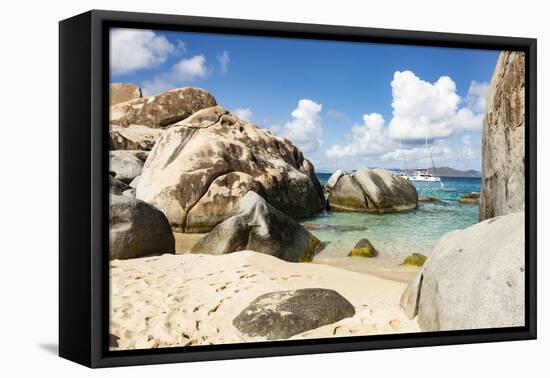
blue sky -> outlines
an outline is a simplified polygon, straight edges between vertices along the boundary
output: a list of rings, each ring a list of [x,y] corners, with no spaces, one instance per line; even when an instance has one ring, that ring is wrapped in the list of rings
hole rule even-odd
[[[404,157],[410,166],[419,167],[426,165],[425,142],[428,138],[437,166],[447,165],[463,169],[480,169],[480,129],[488,86],[499,52],[493,51],[418,47],[391,45],[189,33],[117,29],[111,32],[111,82],[134,82],[142,87],[145,95],[155,94],[167,89],[189,85],[199,86],[211,92],[220,105],[279,135],[287,137],[302,148],[306,157],[314,163],[317,171],[331,171],[338,168],[353,169],[363,165],[401,168]]]

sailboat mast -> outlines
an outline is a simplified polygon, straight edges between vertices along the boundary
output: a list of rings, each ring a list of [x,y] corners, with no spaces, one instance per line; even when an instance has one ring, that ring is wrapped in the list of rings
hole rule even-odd
[[[433,175],[437,177],[436,170],[432,154],[431,149],[431,148],[428,144],[427,147],[428,145],[429,156],[431,160],[433,169]],[[426,142],[427,144],[427,139]]]
[[[402,148],[402,144],[400,139],[399,144],[399,146],[401,153],[405,169],[405,173],[406,171],[408,175],[408,168],[404,152]]]

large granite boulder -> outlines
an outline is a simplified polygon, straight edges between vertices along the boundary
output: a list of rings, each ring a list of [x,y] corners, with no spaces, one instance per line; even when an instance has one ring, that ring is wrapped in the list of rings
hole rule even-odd
[[[140,88],[134,84],[130,83],[112,83],[109,88],[110,90],[110,105],[114,105],[120,103],[136,99],[142,97],[142,93]]]
[[[520,212],[487,220],[465,229],[451,232],[441,238],[412,283],[407,288],[401,297],[401,305],[411,319],[417,316],[418,323],[423,330],[432,331],[523,326],[525,310],[525,239],[524,213]]]
[[[121,259],[136,258],[152,254],[175,253],[175,239],[167,220],[161,211],[146,203],[128,196],[110,195],[110,204],[109,223],[110,241],[109,245],[110,259]]]
[[[153,147],[164,131],[163,129],[157,129],[139,125],[131,125],[127,127],[123,127],[112,125],[109,130],[110,142],[110,150],[139,150],[150,151]]]
[[[334,211],[349,211],[383,213],[405,211],[417,208],[418,198],[416,189],[412,183],[406,179],[394,173],[384,169],[377,169],[361,168],[354,173],[342,176],[338,179],[335,185],[330,192],[328,199],[330,209]]]
[[[119,150],[117,151],[110,151],[109,155],[110,159],[109,164],[109,171],[111,176],[126,184],[130,184],[136,177],[140,175],[143,168],[144,162],[148,155],[142,151],[133,151]]]
[[[262,193],[261,185],[246,173],[240,172],[233,172],[217,177],[211,184],[209,189],[206,193],[190,210],[187,215],[186,232],[197,233],[208,232],[216,225],[224,221],[232,211],[235,205],[247,192],[252,191],[258,193]]]
[[[315,288],[310,288],[291,291],[283,291],[268,293],[260,296],[248,305],[233,321],[233,325],[242,333],[253,337],[257,336],[264,337],[268,340],[285,339],[303,332],[336,322],[355,315],[355,308],[349,301],[334,290]]]
[[[245,250],[250,250],[274,256],[290,262],[305,262],[310,261],[320,245],[320,241],[302,226],[298,223],[270,205],[258,194],[251,191],[241,198],[231,216],[219,224],[190,249],[192,253],[198,253],[220,255]]]
[[[325,187],[327,192],[330,192],[336,184],[341,177],[344,176],[344,172],[341,170],[337,170],[329,178]]]
[[[166,127],[188,117],[199,110],[214,106],[216,105],[216,101],[210,93],[202,89],[193,87],[185,87],[168,91],[155,96],[144,97],[111,106],[110,109],[110,124],[119,126],[140,125],[152,128]]]
[[[146,162],[136,192],[137,197],[152,204],[164,212],[175,230],[189,232],[208,231],[228,217],[238,200],[249,190],[255,191],[261,195],[274,207],[292,217],[303,217],[324,209],[324,199],[321,186],[315,175],[314,168],[303,156],[300,150],[287,139],[274,136],[268,131],[244,121],[220,106],[199,111],[187,119],[167,129],[155,146]]]
[[[481,220],[524,210],[525,193],[525,55],[521,52],[503,51],[500,55],[491,82],[482,134],[482,185],[480,203],[480,216]]]

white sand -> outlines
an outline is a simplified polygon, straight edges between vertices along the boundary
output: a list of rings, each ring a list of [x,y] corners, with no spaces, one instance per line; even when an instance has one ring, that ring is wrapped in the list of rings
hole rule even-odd
[[[110,333],[118,337],[118,346],[111,349],[127,349],[229,343],[262,340],[241,334],[232,324],[232,320],[255,298],[267,292],[305,288],[329,288],[337,291],[352,303],[357,311],[354,317],[291,337],[296,338],[369,335],[377,334],[415,332],[420,330],[416,322],[407,319],[397,303],[407,284],[366,274],[353,272],[330,266],[308,263],[289,263],[270,256],[250,251],[244,251],[221,256],[182,254],[184,255],[167,255],[127,260],[115,260],[111,262],[111,326]]]

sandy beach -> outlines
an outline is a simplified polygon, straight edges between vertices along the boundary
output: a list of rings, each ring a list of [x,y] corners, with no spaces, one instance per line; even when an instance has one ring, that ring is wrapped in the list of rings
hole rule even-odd
[[[230,343],[263,340],[241,334],[232,324],[232,320],[253,300],[263,294],[276,291],[306,288],[325,288],[335,290],[352,303],[357,313],[352,317],[293,336],[293,340],[308,337],[331,337],[416,332],[420,330],[416,322],[407,318],[399,306],[399,298],[406,287],[405,283],[325,265],[310,263],[290,263],[267,255],[249,251],[243,251],[221,256],[195,254],[166,255],[126,260],[111,260],[111,314],[110,319],[111,349],[133,349]]]

